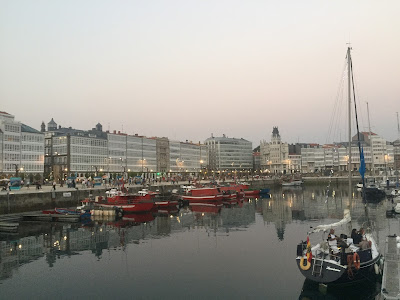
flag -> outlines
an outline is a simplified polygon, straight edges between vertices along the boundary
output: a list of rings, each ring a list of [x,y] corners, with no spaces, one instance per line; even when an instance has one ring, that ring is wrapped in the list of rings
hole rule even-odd
[[[310,262],[311,262],[312,258],[311,245],[308,235],[307,237],[307,253],[306,251],[307,261]]]
[[[364,155],[363,148],[361,148],[360,157],[360,165],[359,172],[362,178],[364,179],[364,177],[366,170],[365,160]]]

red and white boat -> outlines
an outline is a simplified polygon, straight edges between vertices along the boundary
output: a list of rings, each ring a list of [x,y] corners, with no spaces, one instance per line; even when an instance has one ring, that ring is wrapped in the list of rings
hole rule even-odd
[[[220,201],[224,198],[223,197],[221,190],[218,188],[197,188],[190,190],[187,195],[182,195],[181,197],[183,201],[189,201],[189,203],[198,203],[214,201]]]
[[[235,185],[223,186],[219,187],[219,188],[223,193],[223,198],[228,200],[239,199],[243,198],[245,195],[245,193],[244,188],[246,187],[240,184],[233,184]]]
[[[156,208],[176,207],[180,204],[179,203],[178,199],[174,199],[164,200],[160,199],[159,194],[161,193],[157,192],[155,192],[145,189],[143,189],[137,193],[145,199],[149,199],[153,200],[154,203]]]
[[[128,194],[119,190],[115,189],[110,189],[112,190],[106,192],[106,197],[98,201],[96,205],[103,207],[115,207],[123,209],[124,212],[147,212],[152,210],[155,206],[153,200],[150,196],[144,196],[137,194]]]
[[[142,199],[151,200],[155,199],[155,198],[159,197],[160,192],[154,192],[147,189],[143,189],[139,191],[138,192],[138,196],[142,197]]]

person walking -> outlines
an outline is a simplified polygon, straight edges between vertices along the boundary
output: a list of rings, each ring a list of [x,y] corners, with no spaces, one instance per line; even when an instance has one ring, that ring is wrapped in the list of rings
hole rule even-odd
[[[56,183],[57,182],[53,181],[53,190],[56,190]]]

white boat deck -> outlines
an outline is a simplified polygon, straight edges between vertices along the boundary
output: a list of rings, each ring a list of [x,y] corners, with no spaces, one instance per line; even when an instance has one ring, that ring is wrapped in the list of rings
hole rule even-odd
[[[383,299],[400,299],[400,278],[399,274],[400,268],[400,260],[399,251],[397,247],[397,243],[396,236],[387,236],[386,247],[384,267],[381,295],[383,296]]]

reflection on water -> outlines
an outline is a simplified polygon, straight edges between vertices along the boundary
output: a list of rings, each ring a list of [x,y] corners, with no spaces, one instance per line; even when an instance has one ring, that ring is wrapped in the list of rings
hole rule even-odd
[[[293,299],[300,295],[300,299],[346,299],[335,294],[336,290],[319,291],[318,287],[307,281],[301,286],[304,279],[299,273],[295,264],[295,246],[301,239],[306,239],[306,231],[311,227],[342,218],[344,209],[350,207],[354,227],[366,226],[365,207],[357,193],[352,194],[352,201],[348,198],[347,186],[333,186],[328,189],[324,186],[307,186],[303,188],[271,189],[271,198],[259,198],[249,199],[221,207],[214,211],[198,207],[185,207],[179,210],[173,209],[155,213],[126,215],[120,220],[95,219],[87,224],[37,223],[21,223],[17,234],[0,233],[0,280],[3,284],[3,292],[8,290],[4,285],[7,278],[11,289],[13,280],[20,280],[20,269],[29,264],[44,259],[49,269],[60,268],[61,273],[71,272],[60,262],[67,258],[73,261],[79,255],[84,255],[83,268],[92,268],[90,264],[84,265],[93,255],[97,261],[112,260],[117,261],[121,258],[110,254],[122,252],[129,258],[136,251],[145,251],[140,256],[150,255],[154,258],[162,251],[162,255],[170,257],[166,262],[155,259],[151,265],[146,265],[147,276],[158,277],[161,270],[175,269],[175,274],[161,272],[160,276],[170,276],[179,278],[179,273],[199,277],[203,285],[210,285],[209,290],[199,290],[194,281],[186,282],[188,290],[197,290],[196,295],[200,297],[212,296],[211,292],[216,279],[201,273],[207,271],[204,266],[215,268],[214,274],[221,269],[232,276],[230,285],[225,280],[214,287],[219,295],[240,298],[251,290],[255,298],[265,298],[266,289],[272,298]],[[389,233],[399,233],[399,223],[397,219],[386,220],[386,199],[382,203],[369,206],[368,213],[372,226],[378,235],[380,248],[384,249],[385,236]],[[260,289],[253,289],[239,282],[246,282],[242,275],[260,273],[251,280],[260,280]],[[39,283],[26,283],[26,289],[41,288]],[[135,277],[139,294],[144,283]],[[111,270],[109,276],[116,276],[116,271]],[[134,265],[142,263],[135,258]],[[198,244],[190,249],[194,240]],[[279,261],[274,257],[280,252]],[[373,290],[368,290],[367,295],[373,294]],[[172,255],[174,263],[168,263]],[[276,274],[276,268],[280,268],[280,274]],[[212,245],[206,240],[212,238]],[[157,247],[151,245],[157,241]],[[180,257],[173,257],[178,252]],[[220,258],[215,261],[214,255]],[[157,266],[162,263],[163,269]]]
[[[379,282],[373,281],[365,281],[354,284],[342,286],[330,286],[326,287],[318,284],[309,280],[305,280],[303,286],[301,293],[298,300],[312,300],[316,299],[321,300],[361,300],[374,299],[380,292],[380,286]]]

